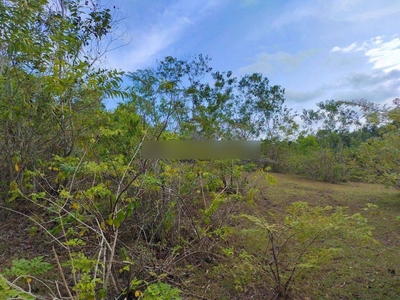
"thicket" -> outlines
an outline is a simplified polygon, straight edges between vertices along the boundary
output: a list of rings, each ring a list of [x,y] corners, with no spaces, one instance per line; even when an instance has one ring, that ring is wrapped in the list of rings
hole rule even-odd
[[[262,146],[264,155],[270,159],[270,166],[272,170],[278,172],[299,174],[312,179],[334,182],[352,181],[373,182],[378,182],[399,188],[400,171],[399,166],[399,119],[400,101],[397,97],[390,105],[379,105],[362,100],[356,101],[340,101],[328,100],[317,103],[318,110],[304,110],[299,116],[303,123],[303,129],[299,130],[296,138],[274,139],[265,139]]]
[[[302,132],[294,120],[295,114],[284,105],[284,91],[279,85],[270,86],[268,79],[257,73],[236,78],[231,72],[212,72],[208,57],[199,55],[190,60],[167,57],[155,67],[126,74],[131,82],[130,88],[120,88],[124,73],[101,68],[104,41],[112,38],[115,21],[111,10],[94,2],[33,0],[29,1],[1,1],[0,6],[0,54],[0,188],[3,219],[23,218],[30,222],[32,236],[43,233],[42,240],[48,245],[46,256],[16,258],[0,274],[0,298],[39,299],[108,299],[112,298],[177,299],[184,297],[207,296],[189,292],[193,273],[211,268],[215,278],[222,276],[233,294],[245,292],[255,278],[265,278],[271,296],[286,297],[296,277],[305,269],[316,267],[339,251],[339,247],[326,247],[320,242],[336,233],[348,238],[370,239],[371,229],[361,215],[347,215],[342,209],[308,207],[306,203],[294,203],[283,218],[270,219],[256,215],[252,208],[259,196],[258,180],[274,181],[268,170],[297,173],[327,181],[356,180],[380,180],[399,187],[399,100],[390,108],[382,108],[362,102],[320,102],[318,111],[303,111],[302,120],[311,127]],[[176,139],[263,139],[263,161],[244,163],[238,160],[196,161],[147,160],[141,158],[141,145],[144,140],[171,140]],[[122,96],[124,100],[113,112],[105,110],[103,99]],[[259,244],[252,247],[240,241],[260,236]],[[314,133],[316,122],[324,125]],[[355,116],[365,117],[363,124]]]

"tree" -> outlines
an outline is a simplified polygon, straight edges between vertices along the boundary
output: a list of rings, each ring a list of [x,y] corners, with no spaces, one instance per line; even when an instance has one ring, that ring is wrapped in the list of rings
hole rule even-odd
[[[268,79],[259,74],[246,75],[239,79],[233,76],[231,72],[213,72],[208,65],[210,58],[198,55],[191,61],[181,60],[168,56],[155,67],[137,71],[129,74],[133,84],[132,91],[132,100],[138,108],[138,112],[146,126],[150,126],[157,130],[164,129],[175,132],[186,138],[211,139],[256,139],[271,133],[273,128],[277,128],[281,125],[279,116],[288,116],[288,110],[283,107],[284,99],[284,90],[279,86],[270,87]]]
[[[359,129],[362,124],[362,115],[361,111],[355,108],[352,102],[344,101],[327,100],[322,102],[317,103],[318,110],[311,109],[307,110],[305,108],[300,116],[304,123],[305,131],[297,138],[297,154],[292,157],[293,169],[297,172],[315,179],[319,179],[332,182],[343,181],[348,179],[348,150],[352,144],[352,132]],[[306,151],[307,145],[312,140],[315,144]]]
[[[360,102],[365,112],[365,117],[377,125],[379,129],[379,135],[371,137],[368,141],[361,144],[359,154],[358,161],[366,171],[367,174],[374,174],[382,182],[386,184],[400,189],[400,104],[400,100],[397,98],[393,100],[393,106],[389,107],[385,106],[381,107],[374,107],[373,109]]]
[[[75,151],[77,144],[84,143],[94,135],[99,113],[103,109],[102,100],[105,96],[122,95],[119,89],[120,73],[113,70],[107,70],[96,67],[96,62],[99,58],[99,46],[103,38],[109,34],[113,22],[110,9],[103,9],[95,2],[66,1],[62,0],[49,2],[44,0],[21,1],[16,0],[0,2],[0,21],[2,25],[0,40],[0,108],[0,149],[4,182],[16,181],[22,189],[23,183],[22,170],[33,170],[41,160],[47,160],[54,155],[69,156]]]

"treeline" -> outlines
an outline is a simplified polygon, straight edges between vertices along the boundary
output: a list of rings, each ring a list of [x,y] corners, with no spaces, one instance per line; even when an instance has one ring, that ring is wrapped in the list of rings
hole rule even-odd
[[[400,188],[400,184],[399,125],[400,100],[396,97],[391,106],[382,106],[362,100],[356,101],[340,101],[328,100],[317,104],[318,110],[304,110],[300,116],[304,128],[295,139],[266,139],[263,144],[263,153],[274,161],[270,165],[273,171],[300,174],[309,178],[331,182],[349,181],[378,182]]]

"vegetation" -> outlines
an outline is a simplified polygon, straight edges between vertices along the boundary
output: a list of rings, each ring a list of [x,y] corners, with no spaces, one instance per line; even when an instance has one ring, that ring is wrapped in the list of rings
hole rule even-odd
[[[208,56],[198,55],[189,60],[167,57],[152,68],[127,73],[131,85],[125,89],[120,87],[124,73],[102,68],[103,45],[112,40],[116,22],[112,10],[91,1],[10,0],[0,2],[0,80],[0,226],[2,233],[0,251],[7,260],[0,260],[0,299],[195,299],[294,298],[306,295],[310,298],[397,298],[400,294],[395,275],[399,241],[398,229],[400,174],[400,99],[394,99],[392,106],[381,106],[363,101],[325,101],[317,104],[318,110],[304,110],[301,115],[284,105],[284,89],[278,85],[270,86],[268,79],[257,73],[237,78],[230,72],[213,71]],[[224,160],[205,161],[151,160],[141,158],[141,145],[144,140],[189,140],[207,140],[257,139],[262,141],[263,159],[258,161]],[[115,110],[107,111],[103,104],[104,98],[123,98]],[[295,123],[295,116],[300,116],[302,124]],[[385,190],[377,183],[391,187]]]

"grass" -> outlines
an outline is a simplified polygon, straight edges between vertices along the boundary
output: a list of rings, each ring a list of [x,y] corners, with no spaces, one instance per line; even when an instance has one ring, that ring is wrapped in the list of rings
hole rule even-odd
[[[342,247],[347,249],[346,253],[320,269],[304,275],[301,281],[296,283],[294,293],[296,299],[400,299],[400,222],[396,219],[400,214],[400,192],[392,188],[387,188],[379,184],[353,183],[333,184],[309,180],[292,175],[280,174],[273,174],[278,184],[272,185],[262,182],[259,187],[262,191],[263,199],[257,204],[265,213],[269,210],[282,211],[291,203],[297,201],[304,201],[313,206],[347,206],[349,214],[359,212],[368,219],[368,223],[374,227],[373,236],[378,243],[374,244],[358,245],[349,241]],[[367,208],[368,202],[378,207]]]
[[[293,284],[290,298],[300,300],[327,299],[400,299],[400,222],[396,219],[400,214],[400,191],[377,184],[355,183],[334,184],[309,180],[294,175],[280,174],[271,174],[276,178],[277,184],[271,184],[266,180],[258,181],[257,186],[261,193],[251,210],[259,216],[267,215],[271,212],[283,215],[287,207],[293,202],[302,201],[307,202],[311,206],[345,206],[349,215],[360,213],[367,218],[369,225],[374,227],[373,234],[376,243],[371,242],[363,244],[352,240],[333,239],[323,241],[324,245],[337,246],[338,241],[345,241],[339,246],[344,249],[339,255],[318,269],[313,269],[300,275]],[[192,285],[198,285],[197,295],[204,295],[204,299],[272,299],[273,289],[273,283],[270,279],[257,273],[259,266],[251,265],[244,254],[251,253],[261,256],[266,254],[262,250],[268,242],[263,236],[248,234],[244,236],[238,234],[228,242],[230,247],[235,248],[236,254],[231,256],[230,260],[199,269],[196,276],[192,277]],[[235,232],[241,231],[238,224]],[[254,261],[264,261],[258,258]]]

